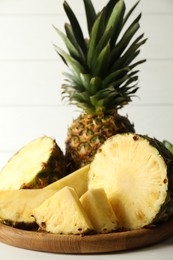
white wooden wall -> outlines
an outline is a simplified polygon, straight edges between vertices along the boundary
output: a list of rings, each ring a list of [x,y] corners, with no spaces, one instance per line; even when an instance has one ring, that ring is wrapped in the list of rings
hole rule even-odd
[[[56,139],[63,150],[67,127],[78,113],[73,107],[69,107],[61,101],[61,85],[63,82],[62,72],[66,69],[54,50],[52,43],[63,46],[61,41],[51,25],[54,25],[63,30],[63,25],[67,20],[62,6],[64,0],[0,0],[0,168],[9,159],[11,155],[28,142],[37,137],[44,135],[49,135]],[[136,12],[136,14],[142,11],[141,30],[140,32],[144,32],[148,40],[146,45],[142,47],[141,57],[147,58],[147,62],[140,67],[140,89],[137,94],[140,98],[134,98],[133,103],[129,105],[122,110],[121,114],[128,114],[130,120],[134,122],[138,133],[147,134],[155,137],[161,140],[166,139],[173,142],[173,27],[173,0],[141,0]],[[77,15],[86,32],[83,4],[83,0],[67,0]],[[92,0],[98,11],[108,0]],[[126,0],[127,8],[136,2],[135,0]]]

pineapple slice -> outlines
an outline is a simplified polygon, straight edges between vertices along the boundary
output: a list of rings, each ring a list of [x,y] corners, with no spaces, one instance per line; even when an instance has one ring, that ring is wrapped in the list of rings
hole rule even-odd
[[[59,190],[66,186],[68,186],[74,188],[77,193],[79,197],[87,191],[88,181],[88,177],[89,165],[87,165],[66,176],[63,178],[45,187],[44,189],[49,189],[58,191]]]
[[[84,193],[80,199],[82,205],[90,219],[95,231],[98,233],[106,233],[114,231],[118,228],[118,224],[116,215],[115,214],[109,201],[108,200],[105,192],[104,189],[100,188],[101,189],[94,189],[88,190],[85,194]]]
[[[26,188],[41,188],[65,176],[65,160],[64,156],[62,152],[54,140],[49,137],[45,136],[36,139],[31,142],[25,146],[14,155],[3,168],[0,173],[0,190],[17,189]]]
[[[40,189],[25,190],[27,189],[23,190],[4,190],[0,191],[0,222],[1,222],[8,225],[25,229],[29,229],[34,227],[36,223],[34,218],[32,215],[32,210],[36,207],[38,207],[41,203],[47,199],[55,193],[55,191]]]
[[[92,225],[81,204],[78,196],[74,189],[70,187],[65,187],[49,198],[38,207],[33,210],[33,214],[37,222],[41,229],[45,230],[48,232],[59,234],[84,234],[89,232],[93,229]]]
[[[173,183],[172,179],[173,171],[173,155],[166,149],[162,143],[155,139],[150,138],[146,136],[142,136],[135,134],[128,134],[118,134],[108,139],[97,152],[94,160],[91,164],[88,176],[89,179],[88,184],[89,189],[104,188],[109,200],[118,219],[122,227],[128,230],[138,229],[150,224],[165,220],[171,215],[173,214],[173,200],[172,196],[173,192]]]

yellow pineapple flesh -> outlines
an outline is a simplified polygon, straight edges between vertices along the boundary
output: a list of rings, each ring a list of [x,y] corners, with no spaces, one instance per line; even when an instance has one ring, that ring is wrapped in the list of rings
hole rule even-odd
[[[84,193],[80,199],[81,203],[90,219],[95,231],[98,233],[108,233],[114,231],[118,228],[118,223],[117,218],[108,199],[104,190],[105,189],[99,188],[101,189],[94,189],[88,190],[85,194]]]
[[[37,223],[40,227],[40,229],[53,233],[58,234],[84,234],[90,232],[93,228],[91,223],[81,204],[78,196],[74,189],[70,187],[65,187],[57,192],[38,207],[33,210],[33,214],[35,218]]]
[[[70,174],[59,180],[52,183],[44,188],[45,189],[55,190],[57,191],[63,188],[63,187],[68,186],[74,188],[79,197],[87,191],[88,185],[88,177],[89,165],[87,165],[83,167]]]
[[[4,190],[0,191],[0,222],[5,223],[3,224],[11,225],[15,227],[19,227],[24,229],[28,229],[33,227],[36,223],[34,217],[32,215],[32,210],[39,205],[48,198],[53,195],[56,191],[40,189],[33,189],[25,190],[27,189],[23,190]]]

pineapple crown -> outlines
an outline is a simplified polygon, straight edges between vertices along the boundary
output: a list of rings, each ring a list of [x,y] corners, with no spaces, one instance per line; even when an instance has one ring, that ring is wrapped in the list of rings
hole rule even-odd
[[[135,67],[141,63],[145,62],[145,60],[141,60],[133,62],[140,52],[139,47],[145,43],[144,34],[140,35],[133,40],[132,39],[140,27],[139,22],[141,17],[141,13],[136,17],[125,31],[124,26],[139,2],[139,0],[125,15],[125,4],[123,0],[110,0],[104,8],[97,14],[91,0],[83,0],[86,16],[89,39],[85,39],[80,25],[74,13],[66,1],[64,2],[63,6],[70,23],[65,23],[65,33],[54,27],[57,32],[62,39],[66,46],[67,52],[63,50],[56,45],[54,45],[57,52],[68,67],[70,71],[63,74],[66,78],[65,82],[62,86],[62,97],[68,99],[70,104],[74,104],[82,109],[87,113],[96,113],[102,111],[113,111],[118,109],[129,103],[138,89],[138,75],[139,70],[134,70]]]

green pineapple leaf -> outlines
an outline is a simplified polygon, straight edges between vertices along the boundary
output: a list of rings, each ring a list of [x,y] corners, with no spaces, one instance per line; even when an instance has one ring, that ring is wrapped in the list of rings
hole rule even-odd
[[[104,77],[104,76],[107,72],[109,66],[110,56],[110,46],[111,45],[107,44],[98,56],[96,65],[92,68],[93,72],[94,75],[97,76]]]
[[[83,33],[80,26],[78,21],[75,15],[70,7],[66,1],[65,1],[63,5],[64,7],[64,9],[70,21],[75,38],[77,41],[79,45],[85,56],[86,56],[87,50],[86,43],[84,38]]]
[[[97,96],[93,95],[95,96],[91,96],[90,99],[90,101],[92,105],[93,106],[95,111],[97,112],[98,111],[98,107],[100,111],[100,108],[104,106],[104,99],[100,99],[98,100]]]
[[[141,17],[141,13],[133,22],[128,28],[122,37],[118,44],[117,44],[112,52],[112,56],[111,54],[112,60],[116,60],[120,57],[123,52],[127,47],[129,43],[137,31],[138,31],[139,27],[140,27],[138,22]]]
[[[74,92],[73,99],[78,102],[87,103],[88,105],[89,101],[89,97],[87,92],[82,92],[80,93]]]
[[[120,0],[109,0],[105,7],[106,11],[105,18],[106,16],[106,24],[111,14],[113,9],[115,6]]]
[[[75,91],[71,91],[69,99],[71,104],[73,104],[87,112],[89,111],[89,113],[93,113],[95,110],[95,108],[90,101],[90,97],[89,97],[87,92],[82,92],[80,93]]]
[[[73,45],[66,35],[57,28],[58,27],[53,26],[56,31],[58,34],[62,39],[66,46],[68,50],[70,55],[74,58],[80,61],[81,61],[81,56],[80,56],[78,51],[74,45]],[[56,46],[55,44],[54,46]]]
[[[75,105],[87,113],[91,114],[95,113],[95,107],[90,103],[92,102],[88,103],[84,102],[85,103],[81,102],[77,102],[79,103],[75,103]]]
[[[84,68],[78,61],[73,58],[63,50],[57,46],[55,46],[55,48],[57,52],[63,59],[67,65],[73,72],[73,74],[80,78],[80,73],[85,73],[85,69]]]
[[[90,85],[91,75],[89,74],[85,74],[81,73],[80,76],[81,82],[83,85],[86,91],[90,92]]]
[[[96,20],[92,28],[88,49],[87,60],[88,65],[91,69],[92,65],[93,64],[97,62],[94,59],[93,54],[95,50],[97,44],[103,34],[104,28],[104,9],[99,15]]]
[[[135,9],[138,5],[140,1],[141,0],[137,1],[134,5],[133,7],[132,5],[132,7],[128,12],[125,17],[123,21],[123,27],[127,21]]]
[[[92,97],[93,101],[94,99],[96,103],[96,100],[101,100],[107,98],[109,98],[111,94],[112,95],[117,95],[120,93],[116,90],[115,90],[114,86],[110,85],[112,86],[110,86],[105,89],[103,89],[99,91],[94,95]]]
[[[115,1],[110,1],[104,10],[104,23],[105,28],[103,33],[100,37],[100,39],[98,42],[98,43],[93,52],[92,61],[93,59],[92,66],[94,69],[97,65],[97,61],[98,57],[108,43],[110,44],[110,47],[114,47],[111,45],[114,45],[117,37],[120,25],[119,25],[122,21],[125,9],[125,6],[123,0],[116,1],[114,0]],[[108,17],[105,15],[108,14],[110,15],[109,20]],[[105,73],[106,75],[106,70]],[[110,8],[111,6],[111,10]],[[112,9],[113,7],[113,11]],[[106,19],[107,17],[107,21]]]
[[[76,16],[65,0],[64,5],[64,10],[70,22],[65,24],[65,33],[54,27],[66,46],[67,52],[55,46],[57,52],[69,68],[70,72],[64,73],[65,79],[65,83],[62,87],[63,98],[67,98],[69,102],[81,108],[87,113],[94,113],[98,111],[110,111],[121,108],[126,104],[131,101],[131,97],[134,96],[138,88],[138,70],[132,70],[137,66],[145,61],[144,59],[135,62],[135,58],[139,55],[141,46],[145,44],[144,33],[138,36],[137,32],[140,27],[139,21],[141,17],[141,13],[131,21],[125,30],[125,26],[139,2],[138,0],[126,14],[125,10],[126,8],[124,0],[108,0],[108,3],[103,7],[101,11],[97,13],[91,0],[83,0],[85,12],[86,22],[89,38],[85,39],[79,22]]]
[[[96,44],[95,50],[93,55],[96,57],[98,57],[98,56],[103,49],[110,41],[111,35],[112,35],[112,31],[113,29],[111,28],[106,30],[105,30],[103,34],[100,39],[100,40],[97,45]]]
[[[121,88],[120,87],[121,93],[126,93],[126,95],[128,98],[132,96],[133,93],[134,95],[139,88],[137,85],[138,84],[134,84],[129,86],[127,84],[129,83],[124,84]],[[128,100],[131,101],[131,99]]]
[[[113,47],[116,41],[120,31],[119,28],[120,28],[120,24],[122,23],[125,11],[125,5],[123,0],[119,0],[115,5],[113,9],[107,22],[106,29],[106,30],[110,30],[108,29],[112,28],[112,32],[113,32],[110,43],[111,47]]]
[[[114,87],[114,89],[119,89],[120,86],[129,79],[129,75],[125,75],[125,76],[113,82],[112,84]]]
[[[64,75],[66,79],[64,80],[70,82],[71,84],[75,84],[78,85],[79,84],[80,86],[81,82],[82,81],[78,78],[80,77],[77,77],[73,74],[66,72],[64,72],[63,75]]]
[[[136,57],[139,53],[139,51],[137,51],[141,45],[145,44],[145,43],[147,39],[145,39],[135,44],[133,42],[132,44],[122,56],[115,62],[113,66],[113,70],[116,70],[117,68],[121,68],[129,65]]]
[[[129,68],[132,69],[137,66],[147,61],[145,60],[147,59],[143,59],[139,61],[130,65]]]
[[[92,0],[83,0],[84,3],[86,16],[88,29],[89,35],[90,35],[93,25],[97,17],[97,15],[95,11],[94,7],[91,1]]]
[[[103,87],[105,87],[112,83],[116,80],[122,77],[122,75],[127,74],[127,73],[130,69],[127,67],[124,68],[119,70],[117,70],[108,75],[103,81]]]
[[[136,92],[139,88],[137,85],[137,83],[133,84],[132,83],[137,81],[138,79],[138,77],[136,76],[134,77],[133,77],[126,81],[119,89],[122,94],[127,97],[128,100],[131,101],[132,94],[135,94]]]
[[[102,81],[100,77],[93,77],[92,79],[91,77],[90,83],[90,87],[89,91],[91,95],[95,95],[101,87],[102,85]]]
[[[79,92],[80,93],[85,91],[85,89],[83,85],[81,84],[77,84],[73,83],[72,85],[71,81],[69,84],[68,81],[65,81],[68,83],[63,84],[63,89],[65,89],[65,88],[69,90],[72,90],[73,88],[74,92]]]

